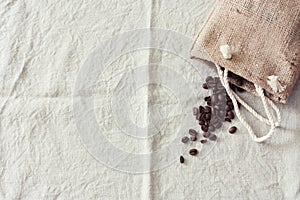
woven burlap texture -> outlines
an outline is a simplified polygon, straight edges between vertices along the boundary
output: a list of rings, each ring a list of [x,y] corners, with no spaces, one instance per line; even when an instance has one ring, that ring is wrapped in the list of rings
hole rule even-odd
[[[199,33],[191,50],[191,54],[192,58],[198,58],[218,64],[249,81],[244,84],[243,88],[255,94],[254,83],[262,87],[269,93],[272,100],[285,104],[296,82],[299,75],[300,59],[300,4],[299,0],[219,0],[216,3],[205,22]],[[287,88],[282,93],[275,93],[267,83],[268,77],[272,75],[278,76],[281,84]],[[219,47],[226,44],[238,49],[231,60],[225,60],[220,52]],[[232,78],[230,81],[235,82]]]

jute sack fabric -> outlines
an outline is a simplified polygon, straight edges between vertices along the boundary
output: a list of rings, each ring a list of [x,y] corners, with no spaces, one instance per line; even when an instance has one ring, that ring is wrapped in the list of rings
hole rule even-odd
[[[191,57],[200,59],[217,64],[225,68],[246,80],[241,87],[255,94],[256,92],[254,84],[262,87],[269,98],[277,102],[286,103],[287,100],[296,82],[300,72],[300,0],[218,0],[217,1],[200,31],[195,41],[191,50]],[[232,59],[225,59],[220,50],[221,45],[227,45],[234,49]],[[276,90],[268,83],[270,76],[277,77],[278,84],[280,84],[282,90]],[[235,77],[229,77],[229,82],[236,83]]]

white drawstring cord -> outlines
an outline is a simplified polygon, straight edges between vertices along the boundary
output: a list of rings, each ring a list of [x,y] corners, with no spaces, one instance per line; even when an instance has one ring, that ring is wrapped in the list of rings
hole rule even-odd
[[[274,132],[275,128],[280,125],[281,120],[281,116],[280,112],[278,108],[271,100],[267,100],[263,92],[263,89],[259,86],[255,85],[256,90],[259,96],[261,97],[265,111],[267,115],[268,119],[265,118],[260,115],[252,108],[246,103],[236,94],[230,89],[228,79],[228,71],[226,68],[224,71],[224,75],[220,67],[216,63],[217,70],[222,84],[225,88],[227,92],[233,103],[235,112],[238,118],[248,131],[252,139],[257,142],[262,142],[266,140],[270,137],[271,137]],[[251,127],[245,120],[241,115],[239,108],[238,109],[237,98],[241,104],[251,113],[257,118],[261,121],[271,126],[270,131],[265,136],[259,137],[256,136]],[[268,102],[275,111],[277,115],[278,121],[275,123],[271,113],[267,104]]]
[[[269,125],[271,125],[270,124],[269,120],[259,114],[250,106],[235,93],[233,91],[232,93],[238,102],[242,105],[251,113],[258,119],[263,122]],[[276,105],[269,99],[267,99],[268,104],[275,110],[277,117],[277,122],[275,122],[275,126],[278,127],[280,125],[281,121],[281,115],[280,111]],[[220,67],[221,66],[216,65],[219,76],[220,76],[220,80],[223,86],[224,86],[223,75],[223,73]],[[232,91],[230,88],[229,89]]]

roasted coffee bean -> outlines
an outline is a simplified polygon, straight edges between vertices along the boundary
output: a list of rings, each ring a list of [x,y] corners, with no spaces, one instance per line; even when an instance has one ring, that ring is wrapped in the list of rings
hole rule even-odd
[[[205,113],[211,113],[211,107],[207,106],[204,107]]]
[[[210,124],[210,121],[205,121],[204,125],[207,126],[211,125]]]
[[[218,100],[221,101],[225,101],[225,97],[226,98],[224,94],[218,94]]]
[[[199,117],[200,120],[205,121],[205,113],[201,113]]]
[[[210,124],[215,125],[217,122],[218,124],[218,122],[217,118],[213,117],[210,122]]]
[[[219,113],[219,117],[224,118],[226,116],[226,112],[224,110],[220,110]]]
[[[211,113],[207,113],[205,117],[207,119],[205,120],[210,120],[211,118]]]
[[[197,136],[198,134],[198,132],[197,131],[193,129],[189,129],[189,134],[193,136]]]
[[[210,135],[210,133],[208,132],[204,132],[203,135],[203,137],[208,138]]]
[[[205,89],[208,89],[208,84],[207,83],[203,83],[202,87]]]
[[[204,107],[203,106],[199,106],[199,112],[202,113],[204,112]]]
[[[208,126],[202,125],[201,128],[202,131],[207,132],[208,130]]]
[[[199,121],[199,125],[204,125],[205,123],[205,121],[201,121],[203,120]]]
[[[217,136],[215,134],[211,134],[209,137],[209,140],[213,141],[217,140]]]
[[[234,119],[235,116],[233,112],[232,111],[228,111],[227,114],[228,118],[230,119]]]
[[[214,78],[210,76],[209,75],[206,79],[206,81],[207,83],[212,82],[214,82]]]
[[[180,156],[180,163],[183,164],[185,160],[183,156]]]
[[[220,110],[220,106],[219,105],[215,105],[214,104],[213,109],[218,110]]]
[[[211,101],[211,97],[209,96],[208,96],[203,99],[206,101]]]
[[[237,128],[238,127],[233,126],[229,129],[229,133],[230,133],[232,134],[236,132]]]
[[[196,149],[191,149],[189,152],[190,155],[194,156],[198,154],[198,150]]]
[[[207,140],[206,139],[202,139],[201,141],[200,139],[200,143],[205,144],[203,143],[207,143]]]
[[[199,109],[196,107],[194,107],[193,110],[193,115],[196,116],[199,114]]]
[[[211,95],[211,102],[214,103],[218,101],[218,98],[216,94],[212,94],[214,95]]]
[[[234,109],[233,106],[227,105],[226,105],[225,109],[227,112],[233,110]]]
[[[220,82],[220,78],[218,77],[214,77],[214,81],[217,83]]]
[[[186,136],[185,136],[181,139],[182,143],[187,143],[189,140],[190,139]]]
[[[225,121],[230,122],[231,122],[231,119],[227,118],[225,118]]]
[[[208,130],[212,132],[215,131],[215,127],[216,126],[210,125]]]
[[[228,106],[233,106],[233,104],[232,100],[228,100],[227,103]]]
[[[191,137],[191,141],[196,141],[197,139],[198,138],[194,135],[192,136]]]
[[[219,121],[215,124],[215,128],[218,129],[222,127],[222,123]]]
[[[222,85],[218,85],[217,89],[221,92],[225,92],[226,91],[224,87]]]

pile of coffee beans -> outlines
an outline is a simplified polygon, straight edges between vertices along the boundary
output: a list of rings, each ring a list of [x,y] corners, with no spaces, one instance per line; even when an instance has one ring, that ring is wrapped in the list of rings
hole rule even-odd
[[[208,140],[213,141],[217,141],[217,136],[213,132],[222,127],[223,122],[231,122],[231,120],[235,118],[233,102],[227,94],[225,89],[222,85],[219,77],[212,77],[210,76],[206,78],[206,82],[202,84],[203,89],[209,90],[213,91],[211,95],[204,98],[206,104],[198,107],[194,107],[192,110],[193,115],[195,116],[198,123],[202,132],[202,139],[200,139],[200,143],[204,144],[208,142]],[[196,142],[200,135],[196,130],[190,128],[189,132],[190,138],[186,136],[183,137],[182,140],[183,143],[188,143],[190,139],[191,141]],[[195,156],[199,153],[197,149],[191,149],[189,152],[190,155]],[[236,132],[237,128],[234,126],[227,131],[232,134]],[[231,85],[231,88],[235,91],[242,91],[242,89],[236,89],[240,87],[238,87]],[[180,163],[184,163],[184,159],[182,155],[180,158]],[[241,86],[243,80],[240,78]]]

